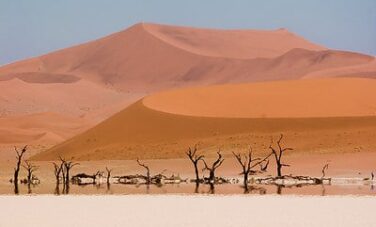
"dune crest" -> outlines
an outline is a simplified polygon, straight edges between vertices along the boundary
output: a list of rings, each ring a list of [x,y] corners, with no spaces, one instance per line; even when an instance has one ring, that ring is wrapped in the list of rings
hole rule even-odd
[[[269,58],[276,57],[294,48],[299,48],[311,50],[325,50],[326,48],[312,43],[292,33],[285,29],[271,30],[231,30],[209,29],[205,29],[189,27],[160,25],[150,23],[143,24],[143,27],[154,36],[174,46],[199,55],[215,57],[241,59],[262,58]]]

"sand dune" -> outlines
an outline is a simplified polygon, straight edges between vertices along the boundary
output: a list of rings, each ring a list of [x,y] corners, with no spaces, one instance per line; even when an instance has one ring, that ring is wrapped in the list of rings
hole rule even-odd
[[[255,81],[289,79],[296,79],[302,77],[306,74],[326,68],[334,68],[367,63],[372,61],[373,57],[354,53],[329,50],[311,43],[296,35],[284,30],[265,31],[249,30],[223,30],[201,29],[150,24],[137,24],[128,29],[94,41],[58,51],[32,59],[15,63],[0,68],[0,77],[5,78],[10,77],[27,78],[44,84],[43,78],[49,82],[62,81],[60,75],[70,75],[68,81],[80,79],[89,80],[102,86],[110,86],[122,91],[141,92],[159,91],[163,89],[200,84],[226,83],[236,81],[248,82]],[[47,74],[51,76],[41,76]]]
[[[12,145],[20,143],[36,144],[41,143],[55,144],[64,140],[86,129],[92,124],[80,118],[68,117],[60,114],[44,112],[44,113],[33,114],[18,116],[0,118],[0,144],[8,144]]]
[[[86,81],[80,81],[72,83],[30,83],[17,79],[9,80],[0,82],[0,116],[16,116],[33,113],[46,112],[54,112],[70,116],[83,117],[89,112],[94,111],[126,99],[128,95],[111,90],[103,88],[93,83]]]
[[[261,58],[269,58],[276,57],[292,49],[297,48],[312,50],[325,50],[326,48],[312,43],[294,34],[283,28],[275,30],[230,30],[208,29],[201,29],[189,27],[168,26],[155,24],[144,24],[145,29],[156,37],[174,46],[193,53],[200,55],[215,57],[240,59]]]
[[[366,151],[373,151],[376,147],[373,139],[376,135],[376,118],[373,113],[367,116],[372,105],[368,100],[375,96],[376,85],[372,79],[344,79],[278,82],[241,85],[228,85],[168,92],[149,97],[134,104],[88,131],[33,157],[38,160],[47,160],[56,158],[60,154],[67,157],[74,157],[81,160],[106,159],[165,158],[175,158],[184,157],[184,152],[187,147],[198,142],[207,156],[213,155],[220,146],[227,155],[232,151],[244,151],[249,145],[253,145],[256,153],[267,153],[271,137],[283,132],[286,136],[286,143],[295,148],[293,152],[304,153],[320,153]],[[267,104],[258,106],[256,110],[252,108],[255,104],[257,94],[269,99]],[[270,118],[249,118],[259,115],[258,111],[270,111]],[[334,98],[344,93],[351,99],[343,101]],[[292,86],[293,90],[284,94],[280,92],[268,92],[272,90],[285,91]],[[312,113],[305,110],[308,102]],[[353,84],[357,89],[349,89],[349,84]],[[363,85],[368,83],[365,90],[360,92]],[[334,117],[337,113],[341,113],[341,117]],[[215,95],[220,95],[215,100],[212,104]],[[349,112],[346,116],[342,110]],[[165,113],[167,112],[176,112],[179,114]],[[336,104],[332,108],[328,104]],[[283,114],[284,118],[280,118],[279,114]],[[188,109],[183,107],[186,102]],[[324,88],[321,95],[320,88]],[[256,93],[261,90],[265,93]],[[295,97],[298,91],[299,98]]]
[[[0,68],[0,116],[18,116],[44,112],[52,112],[72,117],[82,117],[93,124],[103,120],[135,101],[148,94],[174,88],[220,84],[281,80],[291,80],[307,78],[340,76],[363,77],[374,77],[376,70],[374,57],[351,52],[332,50],[310,42],[284,29],[266,31],[256,30],[232,30],[204,29],[141,23],[103,38],[29,59],[13,63]],[[256,112],[256,116],[284,116],[275,112],[269,113]],[[20,138],[20,131],[8,131],[8,135]],[[52,137],[59,138],[48,133]]]
[[[252,84],[222,85],[207,87],[200,87],[174,90],[163,92],[147,97],[143,101],[144,105],[154,110],[181,115],[213,117],[246,118],[291,118],[324,117],[345,117],[368,116],[376,116],[376,80],[351,78],[335,79],[325,79],[286,81],[254,83]]]

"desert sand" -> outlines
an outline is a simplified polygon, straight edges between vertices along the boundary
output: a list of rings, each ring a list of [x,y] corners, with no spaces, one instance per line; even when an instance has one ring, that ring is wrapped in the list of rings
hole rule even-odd
[[[3,66],[0,69],[0,117],[23,117],[27,119],[30,114],[56,113],[74,119],[73,122],[86,122],[79,127],[83,129],[92,127],[141,98],[152,93],[170,89],[217,84],[242,83],[259,81],[292,80],[321,77],[374,77],[376,70],[375,57],[363,54],[329,49],[309,41],[285,29],[265,30],[227,30],[184,27],[146,23],[139,23],[127,29],[93,41]],[[38,144],[40,132],[27,134],[28,139],[22,140],[17,127],[7,127],[9,140]],[[62,129],[73,133],[61,138],[66,139],[78,134],[80,130],[73,132],[68,121],[66,125],[61,124]],[[43,147],[49,147],[61,140],[53,139],[46,144],[39,144]],[[47,128],[42,132],[48,134],[52,129]],[[3,148],[8,144],[0,144]]]
[[[345,78],[285,81],[230,85],[222,85],[206,87],[199,87],[162,92],[147,97],[143,99],[143,103],[146,107],[163,112],[181,115],[204,117],[245,118],[306,118],[329,117],[345,117],[376,116],[376,81],[371,79]]]
[[[268,154],[271,137],[275,138],[281,133],[285,134],[286,144],[294,148],[293,153],[337,153],[367,151],[375,151],[376,143],[372,142],[375,137],[376,119],[373,104],[369,100],[376,95],[375,82],[371,79],[338,79],[325,79],[279,82],[258,83],[237,85],[225,85],[194,88],[164,92],[144,98],[91,129],[48,150],[32,157],[36,160],[52,160],[61,155],[79,160],[122,159],[146,159],[181,158],[188,147],[197,144],[207,156],[212,156],[219,148],[227,155],[231,155],[232,150],[245,152],[251,144],[257,154]]]

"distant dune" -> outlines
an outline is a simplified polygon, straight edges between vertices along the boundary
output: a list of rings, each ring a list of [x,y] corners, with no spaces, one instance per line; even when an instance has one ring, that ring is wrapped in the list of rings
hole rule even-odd
[[[110,35],[103,38],[4,66],[0,68],[0,117],[25,116],[26,120],[29,114],[51,112],[78,120],[83,119],[92,126],[114,114],[140,98],[155,92],[185,87],[281,80],[293,80],[328,77],[359,77],[374,78],[376,74],[376,61],[374,57],[363,54],[329,49],[311,42],[285,29],[267,30],[231,30],[207,29],[140,23],[122,31]],[[264,113],[258,112],[256,116],[278,116],[278,113]]]
[[[302,78],[305,74],[328,68],[335,68],[368,63],[375,59],[370,56],[349,52],[329,50],[306,40],[286,30],[263,31],[251,30],[224,30],[202,29],[151,24],[136,24],[128,29],[97,40],[27,60],[14,63],[0,68],[0,76],[3,80],[16,77],[28,82],[49,83],[61,83],[72,82],[82,79],[125,92],[152,92],[164,89],[190,85],[197,85],[234,82],[245,82]]]
[[[322,79],[302,81],[273,82],[237,85],[228,85],[200,88],[194,88],[160,93],[146,98],[134,104],[86,132],[35,156],[36,160],[47,160],[54,159],[60,155],[81,160],[112,159],[159,158],[175,158],[184,157],[184,152],[188,147],[198,143],[208,156],[212,155],[219,147],[228,155],[233,151],[244,151],[249,145],[253,146],[256,153],[267,153],[271,137],[283,132],[286,136],[286,142],[296,150],[292,151],[301,154],[313,152],[318,153],[369,151],[376,149],[376,143],[374,139],[376,135],[375,101],[376,93],[376,83],[371,79]]]
[[[90,124],[84,120],[53,113],[49,113],[32,114],[26,115],[0,118],[0,144],[8,144],[12,146],[20,144],[27,144],[31,145],[44,144],[52,145],[61,142],[86,129]]]

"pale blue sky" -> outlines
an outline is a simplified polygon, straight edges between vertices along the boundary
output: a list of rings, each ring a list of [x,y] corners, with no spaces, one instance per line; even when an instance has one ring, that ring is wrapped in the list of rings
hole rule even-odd
[[[183,0],[136,0],[132,1],[124,0],[0,0],[0,65],[29,57],[38,55],[101,37],[126,28],[135,23],[143,21],[150,22],[216,28],[237,28],[270,29],[284,27],[312,41],[326,46],[330,48],[354,51],[376,55],[376,0],[236,0]]]

